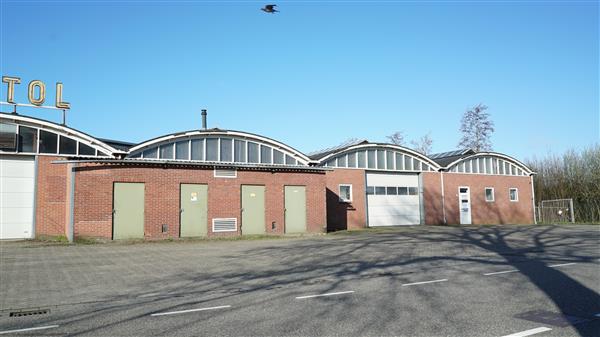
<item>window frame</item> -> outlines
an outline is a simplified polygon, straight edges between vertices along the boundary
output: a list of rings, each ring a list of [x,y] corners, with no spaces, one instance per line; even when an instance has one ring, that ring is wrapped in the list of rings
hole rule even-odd
[[[338,186],[338,190],[339,202],[342,203],[351,203],[353,200],[353,193],[352,184],[339,184]],[[342,193],[341,191],[342,187],[349,187],[349,194],[350,198],[348,199],[343,198]]]
[[[509,198],[510,202],[518,202],[519,200],[518,192],[518,188],[511,187],[510,189],[509,187]],[[511,195],[511,191],[514,190],[515,192],[515,197],[517,197],[513,200]]]
[[[486,202],[495,202],[495,189],[492,187],[485,187],[484,190],[484,197]],[[491,200],[489,200],[487,196],[487,191],[490,190],[491,190]]]

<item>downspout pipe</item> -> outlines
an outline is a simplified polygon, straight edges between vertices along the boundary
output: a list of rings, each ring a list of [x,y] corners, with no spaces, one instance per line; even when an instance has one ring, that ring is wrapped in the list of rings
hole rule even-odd
[[[534,185],[533,174],[530,175],[530,179],[532,198],[532,202],[533,218],[534,224],[537,224],[537,220],[535,202],[535,192]]]
[[[445,198],[444,185],[444,181],[443,170],[440,170],[441,178],[441,199],[442,203],[443,219],[443,224],[446,225],[447,225],[446,211],[445,206]]]

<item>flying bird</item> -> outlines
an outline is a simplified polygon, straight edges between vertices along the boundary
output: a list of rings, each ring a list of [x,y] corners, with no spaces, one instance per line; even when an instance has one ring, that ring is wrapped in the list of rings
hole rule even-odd
[[[261,10],[267,13],[275,14],[273,13],[278,12],[280,12],[274,8],[278,5],[272,4],[267,4],[269,5],[265,5],[263,9],[262,7]]]

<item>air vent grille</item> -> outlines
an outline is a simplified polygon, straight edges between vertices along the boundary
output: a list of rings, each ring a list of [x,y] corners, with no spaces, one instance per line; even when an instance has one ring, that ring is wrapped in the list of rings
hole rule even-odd
[[[236,178],[237,176],[237,171],[234,169],[214,169],[214,177],[225,178]]]
[[[237,231],[237,218],[214,218],[212,224],[213,222],[213,232],[228,232]]]

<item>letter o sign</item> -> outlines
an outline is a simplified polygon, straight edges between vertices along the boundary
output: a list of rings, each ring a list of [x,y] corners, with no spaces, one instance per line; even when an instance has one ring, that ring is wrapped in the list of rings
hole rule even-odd
[[[44,103],[45,99],[45,85],[42,81],[38,80],[34,80],[29,83],[28,88],[28,97],[31,104],[35,105],[40,106]],[[38,93],[37,98],[35,92],[37,87]]]

